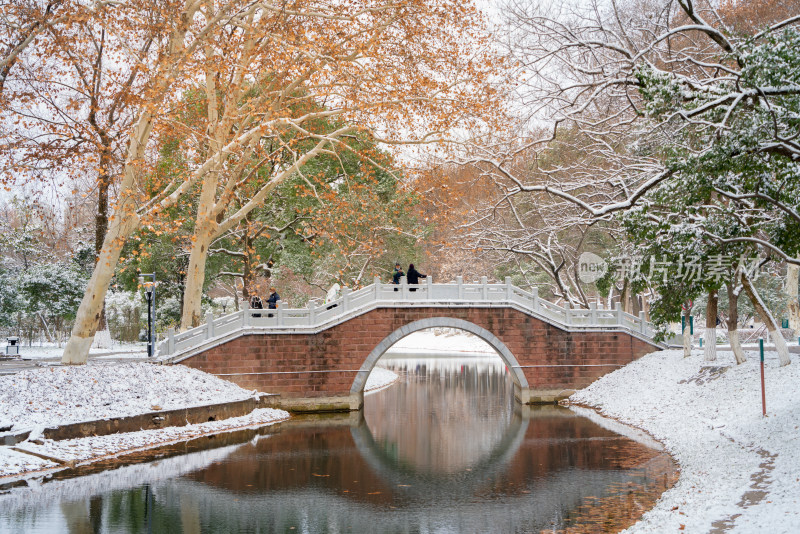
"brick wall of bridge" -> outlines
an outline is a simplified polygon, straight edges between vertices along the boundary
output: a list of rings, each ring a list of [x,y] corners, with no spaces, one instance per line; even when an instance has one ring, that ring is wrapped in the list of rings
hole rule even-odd
[[[462,319],[488,330],[501,340],[524,368],[524,373],[532,390],[577,389],[584,387],[599,377],[657,348],[624,332],[567,332],[512,308],[381,308],[349,320],[318,334],[258,334],[242,336],[184,360],[180,363],[223,377],[243,387],[269,393],[280,393],[283,398],[310,398],[348,396],[357,372],[372,350],[387,336],[404,325],[423,319],[438,317]],[[524,367],[548,365],[553,367]]]

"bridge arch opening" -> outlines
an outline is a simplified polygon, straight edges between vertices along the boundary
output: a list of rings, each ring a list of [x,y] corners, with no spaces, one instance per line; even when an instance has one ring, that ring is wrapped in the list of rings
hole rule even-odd
[[[364,390],[368,376],[382,356],[396,343],[412,333],[434,328],[451,328],[466,331],[478,337],[492,347],[508,369],[514,384],[515,398],[526,403],[524,393],[529,391],[528,382],[516,358],[501,340],[489,331],[475,324],[465,320],[447,317],[433,317],[412,322],[397,329],[383,339],[370,353],[361,366],[351,387],[351,395],[357,395],[363,397]]]

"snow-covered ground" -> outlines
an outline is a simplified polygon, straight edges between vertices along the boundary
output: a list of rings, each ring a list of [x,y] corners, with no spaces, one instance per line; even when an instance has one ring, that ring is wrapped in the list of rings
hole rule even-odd
[[[731,352],[719,351],[717,362],[704,362],[701,351],[695,350],[691,357],[684,359],[681,350],[671,350],[650,354],[608,375],[570,397],[570,401],[595,407],[604,414],[647,431],[664,445],[680,465],[680,477],[676,485],[664,494],[654,509],[646,513],[629,532],[708,532],[713,529],[747,532],[800,533],[800,365],[797,359],[787,367],[779,367],[776,354],[767,352],[765,370],[767,417],[762,417],[759,363],[757,353],[748,353],[749,362],[736,366]]]
[[[374,367],[366,381],[364,391],[367,392],[374,392],[386,388],[397,380],[399,376],[391,370],[380,367]]]
[[[0,478],[27,474],[55,468],[67,463],[77,464],[94,462],[102,459],[180,442],[207,435],[230,431],[242,428],[271,424],[289,418],[288,412],[281,410],[264,408],[255,410],[247,415],[216,421],[177,427],[173,427],[66,440],[30,439],[17,445],[13,448],[0,446]]]
[[[160,410],[167,410],[242,400],[255,394],[229,382],[195,369],[182,366],[165,366],[146,363],[103,364],[42,368],[21,371],[15,374],[0,376],[0,428],[11,426],[13,430],[62,425],[76,422],[134,415]]]
[[[91,347],[89,353],[90,357],[103,358],[114,357],[137,358],[147,358],[147,346],[145,342],[135,343],[123,343],[114,341],[109,348],[103,348]],[[39,360],[45,360],[49,359],[60,360],[63,354],[64,347],[53,343],[38,343],[34,342],[31,346],[24,344],[19,347],[19,356],[24,359]],[[0,348],[1,351],[6,349]]]
[[[287,418],[289,414],[283,410],[259,409],[245,416],[201,424],[59,441],[40,439],[41,428],[99,419],[130,416],[160,410],[166,410],[244,400],[256,394],[234,384],[203,372],[183,366],[163,366],[146,363],[122,363],[118,364],[92,364],[83,366],[38,368],[0,377],[0,428],[14,431],[33,430],[29,439],[15,446],[0,446],[0,478],[57,468],[64,462],[85,462],[186,440],[203,435],[249,426],[263,425]],[[376,367],[367,379],[366,390],[375,390],[386,387],[399,377],[391,371]]]
[[[399,353],[408,354],[424,353],[438,355],[454,354],[463,355],[473,354],[478,355],[496,354],[495,350],[487,343],[480,338],[464,331],[430,329],[415,332],[398,341],[388,350],[387,354]]]

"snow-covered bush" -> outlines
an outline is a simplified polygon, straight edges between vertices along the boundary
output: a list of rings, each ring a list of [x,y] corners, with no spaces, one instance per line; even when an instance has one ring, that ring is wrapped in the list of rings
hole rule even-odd
[[[129,342],[138,341],[139,333],[142,327],[140,319],[141,309],[145,308],[144,304],[137,293],[125,291],[112,291],[107,294],[106,301],[106,320],[113,339],[120,341]]]
[[[181,299],[177,296],[170,295],[156,301],[156,330],[162,332],[171,327],[175,328],[180,324],[181,312]],[[147,320],[146,310],[146,306],[143,306],[143,320],[145,325]]]

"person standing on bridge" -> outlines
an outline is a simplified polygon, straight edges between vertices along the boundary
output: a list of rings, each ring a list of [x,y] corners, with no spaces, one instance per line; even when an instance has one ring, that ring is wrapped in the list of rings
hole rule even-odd
[[[396,262],[393,273],[392,278],[392,283],[398,286],[401,282],[401,278],[405,275],[399,262]],[[394,290],[396,292],[400,290],[396,287]]]
[[[257,294],[253,294],[250,298],[249,308],[254,309],[263,309],[263,305],[261,300]],[[261,313],[260,315],[255,313],[251,315],[254,317],[261,317]]]
[[[270,294],[267,300],[268,309],[272,310],[277,309],[278,305],[278,301],[281,299],[277,292],[275,287],[270,287]]]
[[[407,273],[407,281],[409,285],[413,284],[415,285],[419,284],[419,278],[427,278],[427,275],[423,274],[416,270],[413,263],[409,265]],[[410,291],[416,291],[416,288],[411,288]]]

